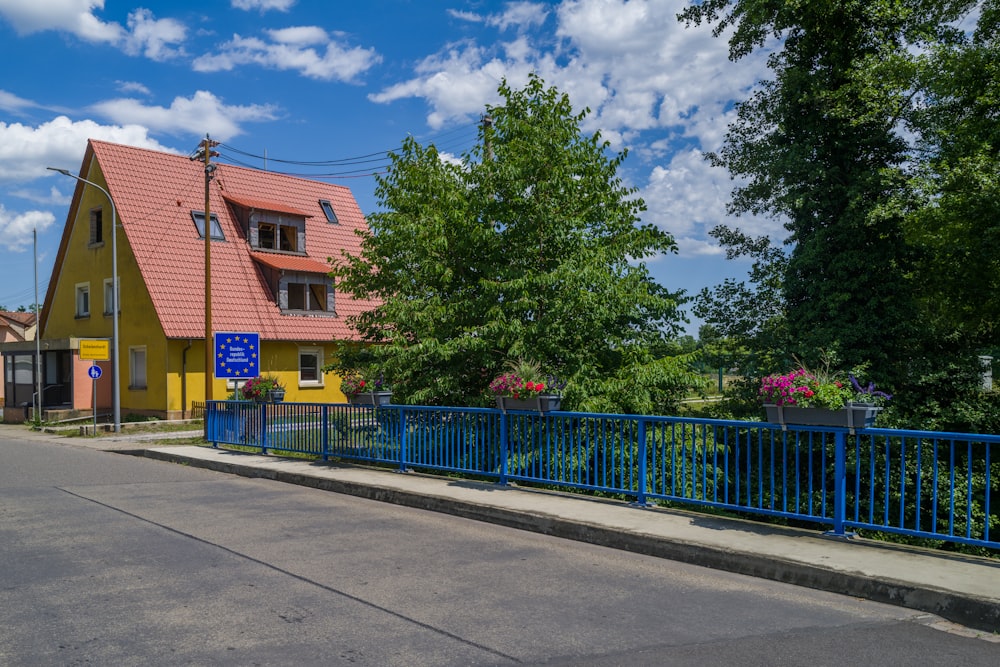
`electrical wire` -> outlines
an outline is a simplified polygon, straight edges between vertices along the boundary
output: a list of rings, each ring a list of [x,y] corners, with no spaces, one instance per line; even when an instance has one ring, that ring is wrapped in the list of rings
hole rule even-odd
[[[274,163],[284,165],[308,168],[333,167],[360,167],[356,169],[347,169],[323,172],[310,172],[298,170],[282,170],[266,169],[273,173],[290,176],[321,179],[342,179],[371,177],[386,174],[391,164],[390,154],[399,147],[355,156],[324,160],[296,160],[259,155],[225,143],[218,143],[219,158],[234,165],[255,169],[261,168],[246,161],[246,158],[262,161],[266,164]],[[473,141],[474,135],[468,134],[469,129],[479,127],[477,122],[460,125],[445,132],[424,135],[421,139],[436,146],[439,151],[449,151],[453,148],[467,146]],[[439,141],[447,138],[448,142],[436,143],[427,139]],[[454,137],[462,132],[464,136]]]

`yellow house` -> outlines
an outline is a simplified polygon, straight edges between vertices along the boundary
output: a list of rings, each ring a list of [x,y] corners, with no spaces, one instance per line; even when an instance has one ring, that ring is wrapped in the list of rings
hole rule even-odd
[[[115,211],[104,191],[78,180],[41,314],[43,407],[47,417],[93,410],[107,412],[112,404],[113,359],[119,359],[120,413],[180,418],[190,415],[193,402],[226,398],[248,374],[276,375],[286,389],[286,400],[301,402],[344,402],[338,379],[323,373],[322,368],[338,352],[333,342],[354,337],[344,319],[374,305],[335,294],[327,258],[361,249],[356,231],[367,225],[351,192],[345,187],[225,164],[214,165],[206,179],[206,163],[189,157],[90,140],[78,177],[109,192]],[[211,332],[255,333],[260,339],[251,364],[236,377],[219,372],[206,351],[206,253],[209,257]],[[117,244],[119,327],[117,356],[113,347],[114,299],[112,249]],[[4,366],[35,351],[4,349]],[[102,344],[86,344],[86,340],[108,341],[110,360],[99,360]],[[209,210],[208,253],[204,236],[206,202]],[[101,378],[91,380],[92,365],[101,367]]]

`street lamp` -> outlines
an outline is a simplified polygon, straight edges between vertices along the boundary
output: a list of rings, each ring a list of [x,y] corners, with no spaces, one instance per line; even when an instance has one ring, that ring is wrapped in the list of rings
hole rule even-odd
[[[104,193],[107,197],[112,209],[112,265],[113,279],[112,292],[113,346],[114,350],[112,376],[112,394],[114,425],[116,434],[121,432],[119,363],[119,294],[117,260],[117,235],[116,210],[114,202],[109,192],[104,188],[65,169],[47,167],[47,169],[52,170],[90,185]]]

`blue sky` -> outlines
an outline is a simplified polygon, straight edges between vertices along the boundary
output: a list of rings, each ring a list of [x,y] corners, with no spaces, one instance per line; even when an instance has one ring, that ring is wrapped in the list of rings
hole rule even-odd
[[[520,87],[531,71],[569,95],[577,108],[590,107],[586,131],[600,130],[616,149],[630,149],[622,174],[649,206],[643,218],[675,235],[681,252],[647,262],[656,279],[669,288],[696,291],[745,274],[746,265],[728,261],[706,232],[723,221],[755,234],[778,235],[780,221],[726,216],[725,207],[732,185],[727,172],[711,167],[701,155],[719,147],[736,99],[741,99],[765,72],[762,54],[734,63],[728,61],[726,39],[712,38],[710,27],[686,28],[675,19],[686,0],[565,0],[557,2],[462,0],[370,0],[350,3],[325,0],[104,1],[100,0],[0,0],[0,240],[0,304],[12,308],[34,302],[32,229],[37,229],[40,295],[44,296],[75,181],[45,169],[51,166],[78,172],[88,137],[189,155],[206,133],[223,143],[221,161],[264,167],[286,171],[350,186],[365,214],[377,209],[372,174],[385,164],[378,154],[397,147],[407,134],[456,156],[472,147],[484,105],[497,102],[496,89],[502,77]],[[310,168],[284,165],[278,161],[348,161],[338,167]]]

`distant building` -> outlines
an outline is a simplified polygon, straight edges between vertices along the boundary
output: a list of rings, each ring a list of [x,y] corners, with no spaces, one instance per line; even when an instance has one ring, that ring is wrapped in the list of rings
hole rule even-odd
[[[0,311],[0,346],[12,343],[21,343],[33,341],[36,328],[36,317],[34,313],[20,312]],[[8,374],[10,382],[13,382],[14,375],[20,372],[23,377],[27,371],[27,381],[31,384],[31,366],[29,361],[26,370],[23,363],[20,370],[12,365],[9,372],[5,370],[4,380],[0,385],[0,406],[3,406],[5,402],[4,398],[7,392]],[[27,401],[32,400],[29,394]]]
[[[321,370],[337,353],[334,340],[354,337],[344,318],[374,306],[336,294],[326,259],[360,251],[360,238],[354,233],[367,224],[349,188],[225,164],[217,165],[209,189],[210,221],[205,221],[205,164],[183,156],[90,140],[79,175],[107,189],[114,201],[119,225],[118,247],[121,413],[177,418],[190,415],[193,402],[205,400],[205,227],[211,236],[212,332],[247,332],[260,334],[259,372],[277,375],[286,387],[286,401],[343,401],[338,379],[326,376]],[[43,407],[47,418],[87,413],[95,408],[104,413],[111,408],[111,361],[80,360],[80,339],[112,339],[113,322],[112,245],[112,209],[104,193],[78,180],[41,313]],[[35,345],[17,341],[3,345],[5,408],[31,403]],[[223,377],[212,380],[213,399],[224,399],[239,381]],[[88,369],[95,362],[104,372],[98,381],[90,380]]]

